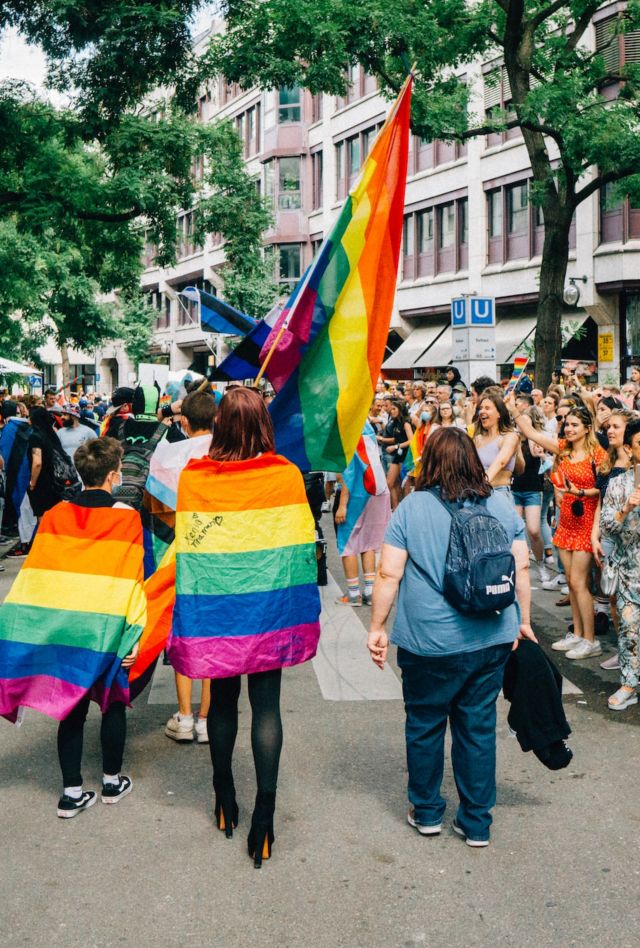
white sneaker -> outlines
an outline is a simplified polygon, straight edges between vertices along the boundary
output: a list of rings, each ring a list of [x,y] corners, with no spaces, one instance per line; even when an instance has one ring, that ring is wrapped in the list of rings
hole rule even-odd
[[[555,558],[553,554],[546,556],[545,557],[544,561],[546,566],[554,568],[555,564]]]
[[[538,563],[539,577],[543,584],[550,581],[551,575],[549,571],[546,566],[541,563]]]
[[[168,737],[178,742],[192,742],[194,738],[194,726],[193,717],[182,717],[178,711],[167,721],[164,734]]]
[[[427,825],[418,823],[415,818],[415,811],[412,807],[407,816],[407,822],[419,832],[423,836],[435,836],[441,834],[442,824],[437,824]]]
[[[207,726],[207,719],[198,717],[195,726],[195,730],[196,740],[198,744],[208,744],[209,740]]]
[[[568,632],[564,637],[552,643],[551,648],[557,651],[566,652],[574,648],[584,640],[573,633]]]
[[[548,580],[542,583],[543,588],[546,590],[555,592],[559,591],[561,587],[565,585],[566,581],[566,578],[564,574],[558,574],[553,578]]]
[[[574,648],[566,652],[566,658],[576,660],[596,657],[602,654],[602,650],[599,640],[595,639],[592,643],[583,638]]]

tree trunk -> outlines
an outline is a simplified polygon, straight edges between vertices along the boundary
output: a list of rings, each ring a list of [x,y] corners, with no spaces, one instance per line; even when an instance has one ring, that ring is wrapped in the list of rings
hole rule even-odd
[[[545,213],[545,236],[540,275],[539,298],[535,339],[535,378],[536,386],[544,391],[551,381],[551,375],[555,367],[560,365],[562,344],[561,327],[561,319],[564,306],[563,297],[569,250],[569,231],[572,215],[570,211],[558,213],[557,206],[551,214]]]
[[[60,346],[62,370],[63,388],[66,398],[70,398],[70,368],[68,347],[65,343],[61,343]]]

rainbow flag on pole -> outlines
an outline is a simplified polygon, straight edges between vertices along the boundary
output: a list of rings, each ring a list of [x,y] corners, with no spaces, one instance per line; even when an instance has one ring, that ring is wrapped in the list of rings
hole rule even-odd
[[[294,292],[261,352],[263,363],[281,328],[286,327],[265,371],[278,393],[270,408],[275,428],[277,450],[303,470],[343,471],[354,454],[374,394],[385,350],[396,285],[398,260],[401,245],[408,150],[412,77],[409,76],[361,171],[360,177],[309,270]]]
[[[281,457],[268,452],[258,458],[235,462],[217,462],[208,457],[190,461],[179,480],[176,518],[176,596],[171,637],[167,653],[175,669],[193,679],[226,677],[303,663],[315,655],[320,632],[314,523],[306,497],[303,479],[296,467]]]
[[[0,610],[0,714],[14,722],[21,707],[30,707],[62,721],[83,697],[89,694],[104,710],[114,701],[129,701],[128,676],[121,663],[141,636],[146,616],[146,601],[142,586],[143,560],[142,528],[139,513],[129,508],[89,508],[62,501],[44,515],[27,558]]]

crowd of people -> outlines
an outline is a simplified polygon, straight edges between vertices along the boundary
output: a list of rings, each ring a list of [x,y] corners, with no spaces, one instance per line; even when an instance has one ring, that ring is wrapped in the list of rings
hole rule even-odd
[[[120,387],[108,400],[85,397],[69,402],[52,390],[41,398],[1,400],[2,534],[18,539],[8,555],[25,558],[25,566],[0,613],[0,649],[21,685],[0,692],[0,714],[14,721],[24,706],[34,707],[59,719],[58,746],[64,785],[57,816],[70,818],[94,804],[98,795],[84,789],[79,765],[88,699],[98,700],[103,713],[103,803],[116,803],[134,784],[121,770],[126,732],[124,710],[129,698],[127,670],[139,659],[134,637],[145,627],[142,563],[149,556],[139,514],[150,517],[144,488],[162,471],[162,502],[155,511],[175,561],[171,581],[175,603],[166,656],[175,668],[178,709],[165,725],[167,738],[210,744],[217,827],[230,837],[240,818],[232,767],[241,676],[247,674],[257,789],[247,848],[257,867],[271,854],[282,728],[279,707],[282,669],[313,657],[320,632],[315,529],[301,472],[276,453],[267,396],[255,389],[231,384],[223,397],[196,385],[182,400],[161,405],[157,386]],[[621,387],[584,387],[573,377],[556,377],[545,393],[526,383],[509,392],[489,377],[476,378],[468,392],[456,367],[449,367],[441,381],[380,382],[351,464],[326,478],[326,509],[331,508],[347,589],[339,604],[372,607],[368,647],[373,661],[383,668],[390,643],[397,645],[405,700],[410,822],[423,836],[441,832],[445,803],[440,793],[446,724],[451,723],[453,765],[460,802],[452,828],[471,846],[487,846],[495,795],[495,707],[507,665],[517,655],[522,669],[539,654],[530,619],[529,564],[534,562],[543,587],[564,592],[573,617],[568,632],[551,646],[572,661],[601,656],[600,630],[609,613],[618,637],[618,654],[606,667],[620,669],[620,688],[608,698],[609,709],[620,712],[638,701],[640,603],[640,412],[640,372]],[[112,645],[102,643],[93,678],[85,666],[80,701],[74,677],[73,703],[42,698],[42,689],[23,669],[40,667],[30,652],[54,647],[33,633],[32,564],[51,560],[51,537],[63,533],[92,564],[86,572],[107,568],[89,548],[109,537],[111,522],[130,546],[127,595],[111,615]],[[557,700],[552,738],[517,738],[551,768],[566,766],[568,725]],[[65,629],[65,605],[55,623],[56,644],[72,644]],[[203,682],[198,717],[193,713],[192,682]],[[385,628],[397,595],[397,609],[390,637]]]

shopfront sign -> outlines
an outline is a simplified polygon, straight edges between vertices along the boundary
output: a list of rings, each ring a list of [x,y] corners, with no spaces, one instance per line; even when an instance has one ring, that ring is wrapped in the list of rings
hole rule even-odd
[[[598,362],[601,363],[614,362],[614,334],[610,332],[606,332],[598,335]]]

